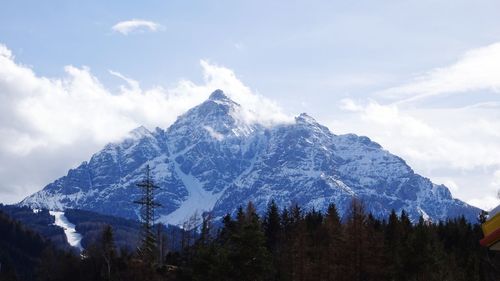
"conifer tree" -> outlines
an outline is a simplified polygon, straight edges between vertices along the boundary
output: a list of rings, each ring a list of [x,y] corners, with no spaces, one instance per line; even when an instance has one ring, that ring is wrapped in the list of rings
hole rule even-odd
[[[268,207],[265,217],[264,216],[263,226],[266,238],[266,243],[267,247],[272,254],[277,254],[280,239],[281,235],[281,224],[279,210],[274,200],[272,200]]]
[[[342,266],[341,264],[343,248],[342,226],[340,221],[340,217],[337,210],[336,206],[334,204],[330,204],[328,208],[325,220],[324,225],[326,232],[327,237],[326,242],[326,247],[323,248],[326,253],[326,263],[325,267],[326,273],[325,280],[339,280],[342,273]]]
[[[394,209],[393,209],[389,215],[387,224],[385,228],[385,254],[387,262],[387,273],[389,277],[393,280],[398,280],[403,277],[397,275],[400,271],[401,273],[404,266],[401,255],[402,247],[402,227],[399,218]]]
[[[280,216],[278,207],[273,199],[267,209],[264,219],[263,223],[263,227],[266,238],[266,246],[270,253],[272,257],[273,262],[273,266],[275,269],[279,268],[280,256],[282,251],[281,247],[282,239],[282,228]],[[274,270],[272,280],[279,280],[279,270]]]
[[[369,279],[369,276],[367,268],[367,264],[369,263],[368,246],[368,239],[369,235],[367,225],[367,220],[362,203],[357,199],[353,199],[349,211],[348,217],[345,228],[346,245],[345,249],[346,265],[346,276],[348,280],[360,281]]]
[[[298,204],[294,204],[291,208],[290,212],[291,216],[291,231],[289,244],[290,264],[290,276],[291,280],[305,280],[306,275],[307,259],[307,254],[306,250],[307,240],[306,242],[307,237],[306,232],[307,232],[302,210]]]
[[[114,264],[116,257],[116,250],[113,235],[112,227],[108,224],[104,229],[102,235],[101,242],[102,252],[102,256],[104,260],[105,264],[105,270],[106,278],[107,280],[111,280],[112,271],[114,266]]]

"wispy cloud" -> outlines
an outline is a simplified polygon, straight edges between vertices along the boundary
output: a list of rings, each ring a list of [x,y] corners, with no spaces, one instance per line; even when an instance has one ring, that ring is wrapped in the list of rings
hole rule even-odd
[[[121,86],[121,91],[123,92],[127,90],[128,89],[132,91],[135,91],[140,92],[140,87],[139,82],[135,80],[125,76],[119,72],[114,71],[112,70],[108,70],[108,72],[112,75],[121,79],[127,83],[129,87],[128,88],[123,86]]]
[[[467,52],[453,64],[443,67],[434,69],[422,75],[416,76],[413,80],[408,83],[379,92],[380,96],[399,99],[403,98],[400,103],[416,101],[425,98],[445,94],[456,94],[484,90],[498,92],[500,91],[500,42],[483,47],[474,49]]]
[[[113,31],[121,33],[125,35],[129,35],[128,34],[133,32],[150,31],[155,32],[160,30],[164,28],[163,26],[159,24],[152,21],[137,19],[131,19],[133,20],[122,21],[115,24],[112,28]]]

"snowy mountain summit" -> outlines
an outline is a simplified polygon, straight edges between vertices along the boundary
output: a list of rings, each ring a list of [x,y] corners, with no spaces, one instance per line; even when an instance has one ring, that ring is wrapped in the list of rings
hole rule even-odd
[[[142,126],[134,130],[121,142],[108,144],[90,159],[19,203],[34,208],[46,208],[54,210],[69,208],[85,209],[128,218],[138,218],[138,206],[131,202],[139,196],[139,189],[134,185],[143,179],[146,165],[150,166],[153,179],[160,188],[155,198],[164,205],[158,211],[160,221],[173,224],[180,224],[197,212],[212,211],[216,217],[233,212],[240,206],[252,200],[259,211],[263,211],[271,200],[275,200],[281,207],[296,203],[307,209],[325,210],[330,203],[335,203],[341,213],[345,213],[353,197],[361,199],[368,210],[377,216],[387,216],[393,208],[397,211],[406,210],[412,219],[417,219],[421,216],[435,221],[462,215],[473,221],[480,210],[457,199],[453,199],[447,187],[435,184],[414,172],[402,159],[390,153],[368,138],[352,134],[336,135],[304,113],[295,118],[295,122],[268,126],[245,121],[241,106],[229,98],[220,90],[216,90],[206,101],[183,114],[166,130],[157,128],[152,132]]]

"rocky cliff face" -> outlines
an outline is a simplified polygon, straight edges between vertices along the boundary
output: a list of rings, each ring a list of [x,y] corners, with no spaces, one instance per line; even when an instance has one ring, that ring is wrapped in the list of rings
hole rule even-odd
[[[421,216],[435,221],[463,215],[470,220],[474,220],[479,210],[453,198],[446,186],[433,184],[430,180],[417,174],[400,158],[390,153],[368,138],[352,134],[336,136],[305,113],[296,117],[295,122],[268,127],[244,121],[240,105],[231,100],[218,89],[203,103],[191,109],[165,130],[157,128],[152,132],[143,127],[136,128],[122,142],[108,144],[88,161],[19,203],[38,208],[60,209],[71,208],[85,209],[128,218],[137,218],[138,207],[131,202],[140,196],[135,184],[144,178],[145,165],[150,165],[153,178],[161,188],[156,195],[163,206],[158,212],[161,221],[178,225],[188,219],[194,212],[213,211],[216,217],[233,211],[239,206],[253,200],[258,210],[264,210],[270,200],[274,199],[281,207],[296,203],[306,208],[326,209],[330,203],[335,203],[342,214],[355,196],[363,200],[367,210],[378,216],[387,216],[392,209],[399,211],[405,209],[413,220]]]

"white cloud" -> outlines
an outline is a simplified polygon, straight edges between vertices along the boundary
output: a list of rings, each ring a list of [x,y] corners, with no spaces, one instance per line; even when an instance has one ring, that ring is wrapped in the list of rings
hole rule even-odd
[[[9,59],[12,58],[12,52],[4,45],[0,44],[0,56],[4,57]]]
[[[154,32],[158,31],[164,28],[163,27],[163,26],[157,23],[151,21],[138,19],[131,19],[133,20],[122,21],[115,24],[112,28],[113,31],[121,33],[125,35],[127,35],[132,32],[142,31],[146,31],[148,30]]]
[[[140,89],[139,82],[133,79],[129,78],[118,72],[110,70],[108,70],[110,74],[119,78],[126,82],[128,82],[127,83],[129,87],[128,89],[122,85],[120,89],[121,89],[122,92],[127,91],[127,90],[140,92]]]
[[[235,44],[234,42],[234,48],[240,51],[245,49],[245,45],[244,44],[240,42],[236,42]]]
[[[499,168],[496,172],[495,170],[494,176],[493,174],[494,177],[492,181],[491,185],[496,188],[497,192],[497,196],[499,200],[500,198],[500,170]]]
[[[380,91],[369,99],[342,99],[339,106],[346,114],[340,115],[331,123],[337,132],[352,132],[369,136],[393,153],[402,157],[419,173],[430,178],[435,182],[447,184],[455,196],[477,206],[487,209],[500,202],[496,195],[500,187],[500,114],[498,106],[500,99],[500,43],[472,50],[468,52],[454,63],[431,71],[424,75],[416,77],[412,82]],[[391,97],[391,103],[383,103],[380,94],[384,98]]]
[[[404,102],[413,101],[427,97],[443,94],[454,94],[484,90],[493,91],[498,93],[500,90],[500,43],[495,43],[490,45],[468,51],[455,63],[449,66],[434,69],[422,75],[416,77],[409,83],[382,91],[378,94],[388,97],[405,98]]]
[[[7,200],[11,202],[39,189],[45,184],[63,174],[71,167],[86,159],[108,142],[118,140],[134,128],[143,125],[151,129],[155,127],[167,128],[180,115],[190,108],[202,102],[216,89],[222,89],[231,98],[243,106],[243,116],[247,122],[260,122],[267,125],[290,120],[275,103],[253,92],[239,80],[232,70],[203,61],[200,62],[203,72],[203,83],[197,84],[188,80],[181,80],[172,88],[155,87],[143,90],[138,82],[114,70],[109,73],[127,82],[116,92],[112,92],[101,84],[88,67],[65,66],[65,77],[50,78],[37,75],[32,69],[16,62],[8,48],[0,43],[0,168],[0,177],[11,179],[0,186],[0,202]]]
[[[484,196],[482,197],[474,198],[467,201],[468,204],[475,206],[481,206],[483,209],[488,211],[494,208],[499,205],[499,200],[493,196]]]
[[[457,191],[459,190],[459,186],[454,180],[447,178],[443,179],[438,181],[440,182],[447,186],[453,193],[453,191]]]
[[[406,109],[394,104],[384,105],[374,101],[369,101],[366,105],[361,105],[351,100],[342,108],[349,109],[354,113],[349,120],[344,121],[344,127],[340,124],[336,124],[336,129],[346,132],[355,130],[365,135],[372,137],[383,144],[389,144],[392,151],[406,159],[410,159],[428,167],[438,167],[442,165],[459,169],[465,169],[469,170],[484,166],[500,165],[500,138],[495,130],[492,131],[490,126],[495,126],[500,120],[495,114],[489,116],[482,112],[479,118],[476,111],[462,108],[454,109]]]
[[[345,98],[340,100],[340,108],[343,110],[347,111],[358,112],[363,110],[363,107],[359,105],[353,100],[349,98]]]
[[[224,135],[215,131],[212,127],[208,126],[204,126],[204,128],[210,135],[212,137],[218,141],[222,141],[224,139]]]

